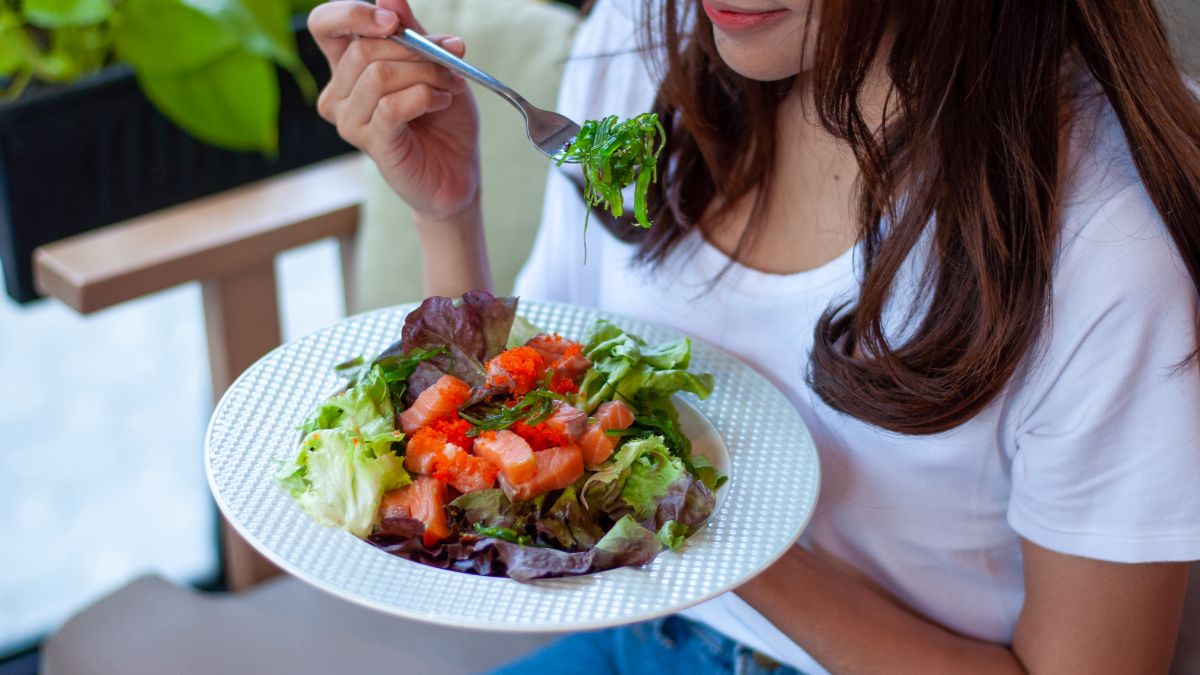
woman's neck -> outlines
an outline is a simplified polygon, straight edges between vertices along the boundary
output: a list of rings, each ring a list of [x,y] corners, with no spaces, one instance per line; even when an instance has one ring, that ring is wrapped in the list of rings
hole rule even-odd
[[[858,193],[855,188],[859,174],[858,166],[850,146],[832,136],[821,126],[816,113],[810,86],[801,86],[780,105],[776,125],[776,154],[771,179],[758,213],[754,213],[758,191],[743,196],[721,219],[705,228],[709,242],[727,254],[733,254],[752,217],[760,221],[752,241],[739,255],[740,262],[754,269],[775,274],[795,273],[819,267],[837,258],[855,244],[859,229]],[[886,74],[875,72],[864,88],[862,106],[869,125],[878,126],[883,117],[883,106],[887,93]]]

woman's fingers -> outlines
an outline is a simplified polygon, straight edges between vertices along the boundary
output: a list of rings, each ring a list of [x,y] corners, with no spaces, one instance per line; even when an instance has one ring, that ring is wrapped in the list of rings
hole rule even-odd
[[[345,49],[341,58],[333,69],[331,80],[327,88],[331,97],[338,99],[347,97],[369,64],[382,61],[409,61],[425,63],[431,63],[405,47],[389,40],[370,38],[360,38],[352,41]]]
[[[422,84],[387,95],[379,100],[369,124],[374,136],[393,136],[399,132],[403,126],[420,117],[450,107],[452,100],[452,93],[426,84]]]
[[[355,137],[361,136],[361,128],[369,124],[381,100],[393,94],[402,93],[416,87],[426,87],[445,93],[447,101],[453,94],[463,93],[466,88],[464,81],[438,65],[427,62],[397,61],[373,61],[365,66],[348,96],[337,103],[335,117],[340,132]]]
[[[308,27],[319,47],[332,65],[336,65],[341,59],[343,54],[358,36],[382,38],[397,32],[401,25],[401,17],[395,10],[354,0],[350,1],[327,2],[316,7],[309,15]],[[404,5],[410,20],[411,12],[401,0]]]
[[[398,15],[403,26],[412,28],[423,35],[426,32],[416,18],[408,4],[407,0],[378,0],[377,6],[383,9],[392,11]]]

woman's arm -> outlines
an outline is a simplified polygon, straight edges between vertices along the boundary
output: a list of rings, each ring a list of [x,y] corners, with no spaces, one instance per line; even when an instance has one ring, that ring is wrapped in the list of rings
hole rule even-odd
[[[385,38],[408,26],[423,32],[406,0],[378,0],[377,6],[364,2],[328,2],[315,8],[308,19],[310,31],[329,62],[332,77],[318,99],[318,112],[337,127],[340,136],[370,156],[389,185],[409,206],[420,235],[426,295],[457,296],[470,289],[490,289],[490,277],[482,227],[477,109],[463,78]],[[461,57],[466,51],[462,40],[453,36],[433,36],[444,48]]]
[[[1049,673],[1067,675],[1074,673],[1166,673],[1177,634],[1188,577],[1187,563],[1124,564],[1099,561],[1053,552],[1023,540],[1026,599],[1017,624],[1012,648],[960,636],[906,609],[823,555],[796,546],[771,568],[737,590],[738,594],[833,673],[949,673]]]
[[[478,196],[473,203],[461,213],[444,220],[430,218],[414,212],[414,220],[419,232],[422,251],[424,292],[427,297],[435,295],[457,297],[470,290],[492,290],[490,270],[486,249],[481,208]]]

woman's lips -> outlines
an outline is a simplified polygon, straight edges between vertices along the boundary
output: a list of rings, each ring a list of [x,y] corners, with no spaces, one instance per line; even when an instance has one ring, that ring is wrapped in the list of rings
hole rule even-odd
[[[703,9],[714,25],[726,31],[732,31],[749,30],[763,25],[783,15],[787,11],[782,9],[761,11],[738,9],[719,3],[714,3],[709,0],[702,0]]]

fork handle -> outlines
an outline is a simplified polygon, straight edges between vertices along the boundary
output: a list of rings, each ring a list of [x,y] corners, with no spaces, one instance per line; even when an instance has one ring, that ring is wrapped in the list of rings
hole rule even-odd
[[[465,76],[504,97],[524,114],[524,106],[529,104],[518,93],[494,77],[452,54],[430,40],[409,28],[406,28],[400,33],[389,36],[390,39],[411,49],[424,57]]]

